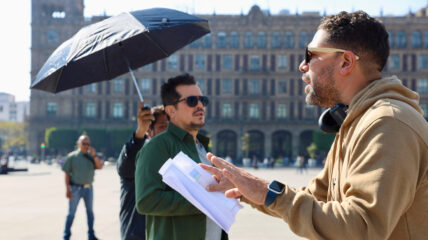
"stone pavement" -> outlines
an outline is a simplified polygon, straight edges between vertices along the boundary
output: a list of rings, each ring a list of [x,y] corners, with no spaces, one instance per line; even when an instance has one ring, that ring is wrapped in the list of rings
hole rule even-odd
[[[27,172],[12,172],[7,175],[0,175],[0,240],[19,240],[23,239],[42,240],[61,239],[68,206],[64,184],[64,174],[57,165],[29,164]],[[94,198],[95,230],[98,237],[104,240],[120,240],[119,223],[119,209],[120,183],[115,166],[107,166],[96,172],[94,187]],[[265,215],[244,204],[244,208],[237,214],[236,221],[232,227],[229,235],[231,240],[250,240],[303,239],[293,234],[286,223],[282,220]],[[296,169],[246,169],[262,178],[269,180],[275,179],[285,182],[294,187],[305,186],[321,169],[311,169],[302,174],[298,174]],[[86,215],[83,201],[80,201],[72,229],[72,239],[77,240],[86,239]]]

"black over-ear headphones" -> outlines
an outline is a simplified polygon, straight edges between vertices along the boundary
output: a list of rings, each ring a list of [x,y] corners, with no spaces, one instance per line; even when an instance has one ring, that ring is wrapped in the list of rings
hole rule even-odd
[[[323,132],[330,133],[334,133],[338,132],[343,122],[346,117],[348,106],[341,104],[337,104],[330,108],[325,110],[321,115],[318,122],[320,128]]]

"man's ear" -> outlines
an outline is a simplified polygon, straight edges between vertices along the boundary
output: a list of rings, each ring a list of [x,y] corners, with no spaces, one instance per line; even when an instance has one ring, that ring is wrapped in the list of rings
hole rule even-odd
[[[353,71],[356,66],[357,62],[357,56],[353,53],[349,51],[348,51],[344,53],[343,52],[340,72],[340,74],[344,76],[348,75]]]
[[[165,110],[166,114],[170,117],[168,118],[172,118],[175,112],[175,107],[172,105],[169,105],[165,106]]]

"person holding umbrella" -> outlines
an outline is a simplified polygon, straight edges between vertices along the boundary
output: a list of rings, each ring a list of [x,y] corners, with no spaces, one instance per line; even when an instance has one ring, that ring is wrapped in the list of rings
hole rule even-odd
[[[64,234],[63,236],[64,240],[70,239],[71,233],[71,227],[73,223],[78,204],[81,198],[83,198],[86,208],[88,231],[88,240],[97,240],[94,230],[93,195],[93,188],[92,184],[94,179],[94,171],[97,169],[102,169],[102,162],[97,156],[94,148],[90,146],[90,141],[89,137],[85,135],[81,135],[78,139],[77,143],[78,149],[68,154],[68,155],[62,169],[65,173],[66,196],[69,200],[69,204],[68,213],[66,219]]]
[[[176,240],[211,239],[216,240],[223,240],[228,238],[226,234],[216,223],[206,216],[181,195],[163,182],[161,176],[158,172],[162,165],[170,158],[182,151],[197,163],[210,163],[206,158],[209,139],[197,133],[205,124],[205,111],[209,101],[207,97],[202,95],[201,91],[196,84],[194,77],[188,74],[184,74],[167,80],[161,87],[161,98],[170,122],[166,131],[155,137],[141,149],[137,156],[137,165],[135,175],[136,206],[139,213],[146,215],[146,235],[149,240],[157,240],[161,239]]]
[[[135,206],[135,167],[137,153],[147,141],[167,129],[168,121],[163,105],[154,107],[150,110],[149,108],[144,108],[144,102],[142,102],[138,108],[137,119],[137,128],[130,140],[124,145],[117,161],[117,170],[119,174],[121,183],[120,223],[121,236],[122,240],[141,240],[145,239],[145,216],[138,213]]]

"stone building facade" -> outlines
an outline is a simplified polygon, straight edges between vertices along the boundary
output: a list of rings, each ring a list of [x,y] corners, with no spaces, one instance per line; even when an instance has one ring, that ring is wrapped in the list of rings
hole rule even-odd
[[[311,141],[313,131],[318,130],[317,122],[323,108],[305,105],[304,83],[298,68],[304,57],[304,49],[313,36],[322,16],[317,13],[305,13],[297,15],[281,14],[273,15],[254,5],[248,14],[232,15],[197,15],[209,21],[211,33],[196,41],[167,58],[139,69],[135,71],[142,93],[150,106],[160,104],[160,85],[170,77],[187,72],[195,76],[204,94],[210,97],[210,104],[207,109],[207,125],[201,130],[212,138],[212,151],[221,156],[229,155],[234,159],[240,159],[244,156],[241,138],[247,134],[251,140],[249,156],[256,156],[260,159],[269,156],[284,156],[293,157],[302,152]],[[137,107],[139,103],[138,96],[129,74],[125,74],[115,79],[66,91],[55,95],[35,90],[31,94],[30,141],[30,151],[34,153],[38,151],[38,146],[43,139],[45,129],[52,126],[78,128],[84,127],[103,128],[134,127]],[[400,77],[407,86],[420,93],[422,107],[427,113],[428,99],[428,18],[426,8],[417,13],[404,16],[383,16],[379,17],[385,24],[391,36],[391,55],[384,75],[394,74]],[[70,37],[83,26],[106,18],[106,16],[95,16],[88,20],[83,17],[83,0],[33,0],[32,31],[32,80],[53,50],[61,43]]]

